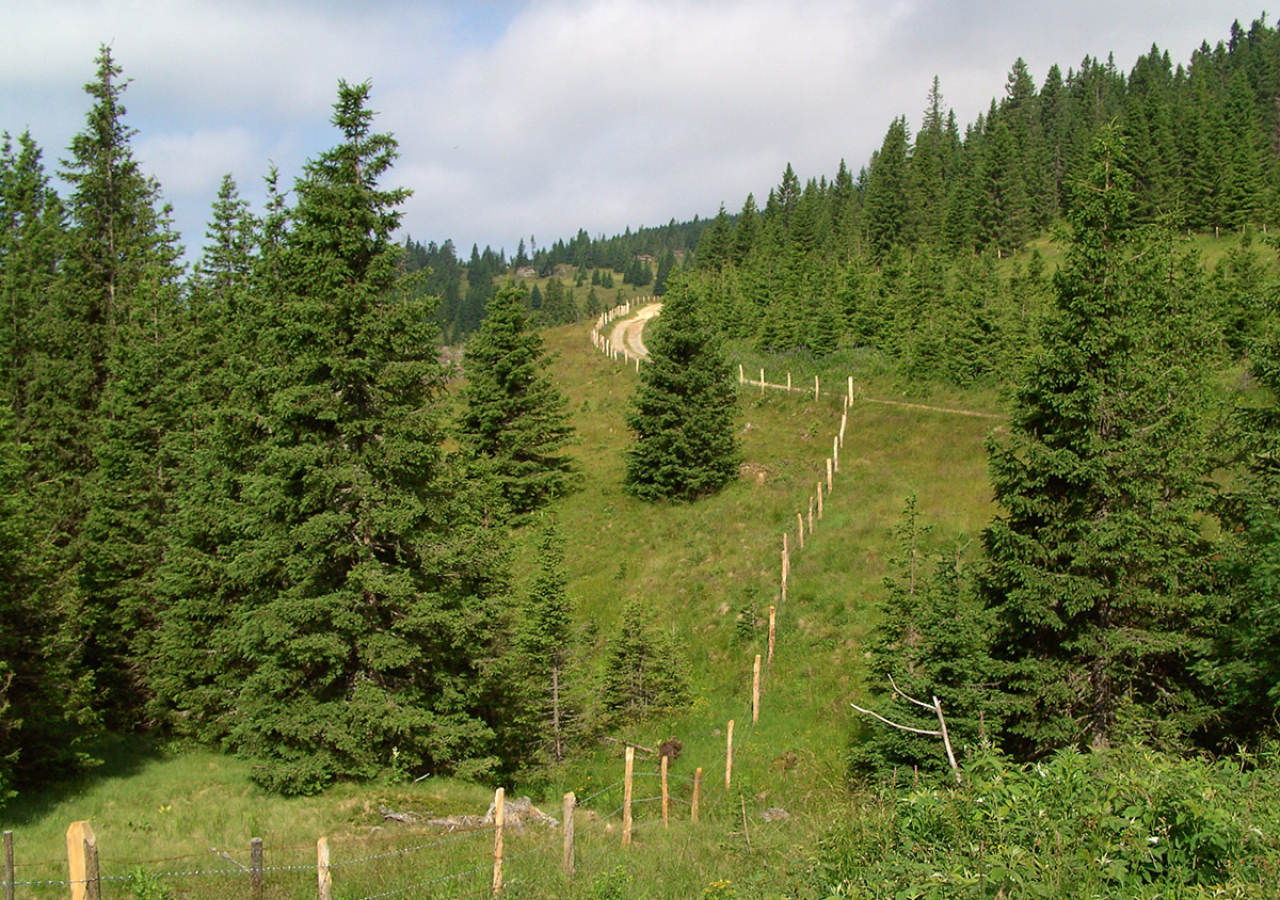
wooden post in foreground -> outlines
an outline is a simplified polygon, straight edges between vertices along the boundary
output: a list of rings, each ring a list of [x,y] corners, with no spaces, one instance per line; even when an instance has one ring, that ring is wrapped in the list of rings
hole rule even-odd
[[[505,788],[499,788],[495,790],[494,814],[495,836],[494,841],[492,891],[494,896],[500,895],[503,887],[503,864],[504,842],[505,808]]]
[[[853,380],[852,376],[848,376],[848,392],[847,394],[848,402],[851,406],[854,399],[853,384]]]
[[[775,648],[776,636],[776,608],[770,605],[769,612],[768,649],[768,662],[772,663]]]
[[[815,374],[814,399],[816,402],[819,398],[819,377]]]
[[[623,822],[622,847],[630,847],[632,834],[632,803],[633,791],[634,747],[627,745],[625,753]]]
[[[13,836],[12,831],[3,831],[4,859],[4,894],[5,900],[14,900],[16,878],[15,873],[15,866]]]
[[[669,791],[668,778],[669,758],[665,753],[661,758],[661,779],[662,801],[662,816],[664,829],[669,827]]]
[[[726,757],[725,774],[725,789],[727,790],[731,787],[731,782],[733,758],[733,743],[734,721],[729,719],[727,729]]]
[[[820,479],[817,484],[817,517],[819,521],[823,518],[823,487]]]
[[[69,877],[72,900],[96,900],[100,894],[96,837],[88,821],[77,821],[70,825],[66,834],[69,868]]]
[[[573,878],[575,867],[574,827],[574,812],[576,805],[576,796],[574,792],[570,792],[564,795],[562,816],[564,840],[562,862],[562,868],[567,878]]]
[[[833,462],[830,458],[826,461],[827,477],[827,493],[829,494],[833,487]]]
[[[691,804],[691,821],[696,824],[699,820],[700,792],[703,769],[699,767],[695,771]]]
[[[834,466],[834,471],[838,473],[839,471],[839,437],[837,436],[833,438],[833,453],[832,458]]]
[[[263,845],[262,838],[251,838],[250,849],[251,895],[253,900],[261,900],[263,884]]]
[[[317,878],[318,900],[331,900],[332,892],[332,879],[330,865],[330,856],[327,838],[322,836],[317,840]]]
[[[745,377],[743,365],[739,363],[739,384],[742,385],[745,381]]]
[[[753,674],[752,715],[753,724],[758,721],[760,703],[761,671],[761,656],[757,654],[754,661]]]
[[[798,530],[798,545],[800,549],[804,549],[804,522],[802,514],[798,512],[797,514]]]
[[[762,367],[760,370],[760,382],[761,394],[765,393],[765,372]]]
[[[811,495],[809,499],[808,522],[808,531],[811,535],[814,530],[815,514],[814,499]]]

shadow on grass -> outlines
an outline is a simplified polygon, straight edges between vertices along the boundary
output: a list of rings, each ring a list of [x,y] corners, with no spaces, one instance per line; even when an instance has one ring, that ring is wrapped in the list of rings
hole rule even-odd
[[[68,778],[37,787],[20,790],[19,795],[7,803],[0,814],[7,823],[6,827],[28,825],[42,818],[61,803],[94,786],[109,780],[129,778],[139,773],[149,764],[165,758],[163,746],[148,736],[107,734],[85,746],[84,752],[87,757],[98,762],[72,774]]]

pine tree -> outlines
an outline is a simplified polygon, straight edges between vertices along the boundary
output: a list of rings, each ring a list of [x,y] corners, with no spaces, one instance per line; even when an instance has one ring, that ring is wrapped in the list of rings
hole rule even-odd
[[[51,310],[49,371],[61,376],[42,387],[43,416],[61,418],[62,445],[43,482],[58,485],[39,505],[59,517],[60,534],[51,544],[61,581],[55,588],[67,626],[66,643],[79,649],[86,687],[91,676],[95,705],[121,727],[138,722],[143,693],[139,656],[154,604],[152,578],[163,551],[163,523],[172,467],[163,442],[175,416],[172,352],[182,306],[179,285],[181,252],[156,182],[143,174],[130,146],[134,131],[126,125],[123,95],[128,83],[105,46],[98,56],[96,79],[84,87],[93,101],[84,130],[73,138],[62,176],[72,189],[67,204],[71,224],[59,293],[62,309]]]
[[[553,519],[543,525],[539,536],[537,568],[523,608],[515,643],[531,696],[538,736],[549,732],[549,737],[536,739],[548,747],[552,761],[559,763],[564,758],[572,710],[567,674],[570,657],[572,607],[567,594],[568,579],[564,567],[565,541]]]
[[[651,363],[641,369],[639,386],[633,398],[625,421],[637,438],[626,452],[624,488],[643,500],[677,499],[689,501],[716,491],[736,477],[740,452],[734,431],[735,397],[732,375],[717,342],[699,316],[691,290],[680,281],[667,293],[656,333],[647,341]]]
[[[867,644],[874,690],[881,698],[874,709],[894,722],[926,730],[937,729],[937,717],[904,700],[900,692],[919,699],[938,698],[942,702],[951,742],[956,748],[977,745],[985,727],[991,734],[999,730],[986,683],[992,672],[986,644],[992,620],[976,591],[969,571],[963,565],[965,543],[958,537],[953,546],[942,548],[928,538],[933,526],[922,523],[916,495],[909,495],[899,524],[893,531],[898,544],[893,576],[885,579],[886,596],[881,617]],[[861,729],[867,738],[854,744],[850,758],[851,768],[859,773],[882,775],[898,767],[921,767],[927,771],[944,772],[948,766],[939,739],[904,732],[872,723]]]
[[[1044,347],[1017,391],[1007,439],[990,442],[990,471],[996,499],[1004,511],[983,533],[987,560],[980,587],[996,622],[992,654],[1003,666],[1002,686],[1010,745],[1026,756],[1065,746],[1106,745],[1137,733],[1175,743],[1201,724],[1207,712],[1190,663],[1209,636],[1215,609],[1204,576],[1209,553],[1201,528],[1209,500],[1204,486],[1212,466],[1204,435],[1204,352],[1192,325],[1197,284],[1170,245],[1147,244],[1131,223],[1133,200],[1122,138],[1111,126],[1100,132],[1088,178],[1077,187],[1066,259],[1056,278],[1057,316],[1044,328]]]
[[[631,599],[624,605],[618,633],[609,645],[606,658],[601,697],[607,720],[617,723],[633,722],[659,710],[679,709],[688,705],[690,698],[688,663],[669,634],[654,629],[647,620],[648,607],[638,599]]]
[[[269,265],[277,255],[280,276],[271,321],[257,346],[265,361],[259,378],[275,387],[258,411],[264,423],[260,459],[243,479],[238,510],[244,534],[230,563],[248,593],[235,612],[231,664],[246,671],[231,701],[228,743],[259,763],[254,776],[271,789],[292,793],[314,791],[337,777],[368,777],[393,764],[408,770],[483,772],[499,762],[499,747],[490,713],[497,693],[485,678],[504,626],[497,599],[507,586],[504,540],[494,520],[500,504],[483,481],[472,481],[443,455],[442,407],[446,372],[437,360],[430,305],[394,294],[403,249],[391,240],[407,191],[379,187],[397,153],[393,137],[373,132],[367,85],[341,82],[333,119],[342,143],[307,164],[296,186],[297,202],[281,247],[273,250],[273,225],[264,228],[263,256]]]
[[[556,389],[547,370],[552,360],[545,355],[540,335],[528,328],[523,309],[523,293],[510,284],[490,301],[487,317],[466,347],[465,366],[468,380],[462,392],[467,405],[459,425],[460,440],[470,453],[487,461],[512,512],[520,518],[542,507],[571,490],[576,480],[572,460],[561,453],[573,437],[563,395]]]

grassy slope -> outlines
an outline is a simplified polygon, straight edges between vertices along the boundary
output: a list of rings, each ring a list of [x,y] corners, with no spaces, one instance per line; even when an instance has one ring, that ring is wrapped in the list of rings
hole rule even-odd
[[[638,845],[630,856],[617,851],[616,820],[581,823],[580,878],[572,888],[557,881],[555,852],[520,857],[520,848],[547,847],[534,830],[510,840],[512,895],[538,896],[556,883],[555,894],[590,896],[596,881],[622,864],[634,874],[661,871],[661,878],[639,878],[631,893],[654,897],[697,897],[708,882],[726,877],[755,895],[777,887],[821,826],[833,791],[840,789],[848,706],[862,692],[859,642],[874,618],[893,549],[890,534],[908,493],[915,492],[937,548],[973,539],[992,514],[982,441],[996,421],[859,401],[851,410],[840,474],[818,531],[794,557],[791,599],[779,612],[779,650],[758,728],[746,727],[751,658],[764,647],[764,616],[776,597],[781,534],[808,505],[839,423],[839,400],[743,391],[740,416],[748,475],[718,496],[694,505],[647,507],[621,493],[622,450],[629,438],[621,421],[635,373],[594,353],[580,324],[546,332],[548,348],[559,352],[555,375],[570,400],[581,443],[573,449],[587,478],[583,490],[559,503],[557,514],[569,539],[570,591],[582,618],[607,637],[626,597],[642,596],[688,646],[695,670],[697,702],[684,716],[639,724],[623,736],[647,745],[675,735],[686,745],[672,772],[679,793],[696,765],[708,770],[704,825],[655,830],[653,805],[641,807]],[[369,834],[382,824],[378,803],[441,815],[482,812],[491,796],[490,788],[431,779],[415,785],[341,785],[316,798],[281,800],[251,786],[246,763],[204,751],[171,752],[128,742],[107,748],[106,763],[97,774],[11,805],[0,813],[0,825],[15,831],[20,881],[64,878],[64,830],[74,819],[89,818],[98,832],[106,873],[140,860],[159,871],[231,867],[208,850],[216,846],[243,859],[250,836],[265,838],[269,865],[307,864],[317,835],[330,835],[337,860],[424,838],[429,830],[409,827]],[[622,768],[617,746],[604,744],[567,764],[535,798],[554,810],[563,789],[588,795],[616,781]],[[862,395],[996,411],[990,393],[922,395],[868,376],[858,380]],[[338,870],[339,897],[406,885],[425,871],[419,857],[417,870],[381,863],[375,874]],[[719,789],[726,719],[737,717],[740,749],[731,796]],[[309,896],[313,888],[305,874],[276,878],[275,893]],[[755,814],[767,806],[784,806],[795,819],[766,825]],[[482,862],[485,850],[475,840],[459,843],[456,858]],[[605,815],[621,802],[616,788],[592,802]],[[19,896],[63,896],[63,888],[19,888]],[[1230,244],[1198,239],[1208,259]],[[759,624],[751,630],[737,626],[740,612],[753,612]],[[849,369],[822,372],[824,383],[840,384]],[[185,880],[173,884],[185,894],[205,881]],[[652,794],[654,779],[641,779],[638,795]],[[785,380],[785,369],[769,369],[769,380]]]

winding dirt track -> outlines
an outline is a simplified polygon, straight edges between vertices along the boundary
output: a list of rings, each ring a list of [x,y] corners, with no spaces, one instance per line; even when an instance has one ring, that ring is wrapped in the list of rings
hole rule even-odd
[[[652,303],[640,309],[634,317],[622,320],[615,324],[610,336],[611,346],[619,348],[623,348],[632,356],[647,360],[649,355],[643,341],[643,330],[646,323],[659,314],[662,308],[662,303]]]

